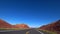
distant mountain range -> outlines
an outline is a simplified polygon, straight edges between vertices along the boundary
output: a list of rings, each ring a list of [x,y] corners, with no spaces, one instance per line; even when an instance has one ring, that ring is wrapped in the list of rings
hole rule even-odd
[[[1,19],[0,20],[0,28],[29,28],[29,26],[25,24],[20,24],[12,25],[5,21]]]
[[[40,29],[45,30],[58,32],[58,34],[60,34],[60,20],[57,21],[46,25],[44,25],[38,28]],[[1,19],[0,20],[0,28],[31,28],[26,24],[20,24],[12,25],[5,21]]]

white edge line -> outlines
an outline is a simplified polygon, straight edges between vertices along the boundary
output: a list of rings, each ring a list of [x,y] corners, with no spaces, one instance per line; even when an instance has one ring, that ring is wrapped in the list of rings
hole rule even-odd
[[[41,33],[41,34],[45,34],[43,32],[36,30],[37,31]]]

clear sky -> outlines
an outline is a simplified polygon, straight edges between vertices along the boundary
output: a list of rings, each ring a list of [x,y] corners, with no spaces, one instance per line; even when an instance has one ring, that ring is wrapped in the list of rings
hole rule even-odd
[[[27,24],[31,27],[37,27],[41,26],[45,24],[47,24],[60,19],[60,1],[58,0],[0,0],[0,18],[6,21],[11,24],[19,24],[23,23]]]

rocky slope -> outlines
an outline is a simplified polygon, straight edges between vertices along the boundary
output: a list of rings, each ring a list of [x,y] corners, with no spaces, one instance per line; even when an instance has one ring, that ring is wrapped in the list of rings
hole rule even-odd
[[[29,26],[25,24],[16,24],[15,26],[18,28],[29,28]]]
[[[3,20],[0,19],[0,28],[12,28],[12,25]]]
[[[60,20],[57,21],[47,25],[45,25],[41,27],[40,28],[40,29],[52,31],[58,32],[60,34],[59,31],[60,33]]]
[[[5,21],[0,19],[0,28],[29,28],[29,26],[25,24],[20,24],[12,25]]]

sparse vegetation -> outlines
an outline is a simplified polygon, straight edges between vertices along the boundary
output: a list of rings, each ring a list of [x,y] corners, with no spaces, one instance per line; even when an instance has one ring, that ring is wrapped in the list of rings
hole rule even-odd
[[[49,34],[56,34],[58,33],[46,30],[39,30],[43,32],[47,32]]]
[[[45,30],[42,30],[50,34],[57,34],[57,33]]]
[[[25,29],[17,28],[0,28],[0,30],[23,30]]]

